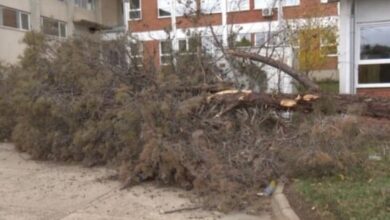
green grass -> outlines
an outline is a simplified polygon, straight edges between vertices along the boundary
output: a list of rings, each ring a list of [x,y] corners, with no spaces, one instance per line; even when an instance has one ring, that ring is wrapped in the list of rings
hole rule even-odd
[[[333,94],[338,94],[339,92],[339,82],[337,81],[329,80],[325,80],[327,81],[323,81],[317,82],[323,92],[325,92]]]
[[[332,177],[320,179],[303,179],[297,180],[294,184],[294,188],[310,203],[311,203],[324,214],[329,213],[336,219],[345,220],[390,220],[390,173],[376,172],[374,171],[370,177],[363,175],[355,177],[345,177],[341,175],[337,177]],[[382,169],[384,165],[387,171],[389,168],[389,162],[384,162],[377,168]]]

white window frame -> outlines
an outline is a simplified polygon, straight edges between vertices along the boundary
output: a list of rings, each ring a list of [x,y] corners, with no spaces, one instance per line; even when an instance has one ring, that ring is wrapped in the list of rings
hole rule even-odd
[[[161,66],[168,66],[172,64],[170,63],[163,63],[162,58],[163,57],[172,57],[172,53],[167,54],[163,54],[162,52],[162,48],[161,44],[164,42],[171,42],[171,51],[173,51],[172,45],[172,41],[171,39],[167,39],[167,40],[160,41],[159,44],[159,59],[160,57],[159,61]]]
[[[234,12],[245,11],[249,11],[250,9],[250,1],[248,0],[227,0],[227,12]],[[231,8],[233,3],[235,2],[239,2],[241,1],[246,1],[247,3],[247,7],[243,8],[239,7],[234,9],[235,8]]]
[[[196,53],[196,51],[191,51],[190,44],[192,39],[193,39],[197,40],[194,38],[181,38],[179,39],[178,40],[178,53],[181,55],[190,55]],[[186,45],[186,50],[184,52],[180,51],[180,45],[179,47],[180,42],[179,44],[180,41],[185,41]],[[201,38],[200,41],[199,45],[201,46],[202,45],[201,42]]]
[[[282,45],[280,38],[274,33],[277,33],[277,31],[265,31],[261,32],[258,32],[254,33],[254,45],[255,47],[259,47],[262,45],[258,45],[258,41],[257,41],[258,36],[257,34],[261,33],[265,33],[266,35],[266,43],[262,46],[267,47],[281,47]],[[271,39],[274,38],[276,39]],[[274,43],[275,42],[277,43]]]
[[[142,0],[139,0],[139,9],[132,9],[131,6],[131,0],[130,0],[129,5],[129,20],[134,21],[138,20],[142,20]],[[133,12],[139,12],[140,15],[139,18],[131,18],[131,13]]]
[[[237,33],[234,40],[234,45],[232,46],[239,48],[249,48],[253,46],[254,44],[254,42],[252,40],[252,33],[248,33],[250,32],[246,33]],[[237,46],[237,45],[242,39],[243,37],[247,38],[245,37],[249,36],[249,39],[247,39],[250,43],[252,45],[246,46]]]
[[[1,4],[0,6],[0,27],[5,28],[15,29],[23,31],[30,31],[31,29],[31,17],[30,13],[16,9],[2,6]],[[3,23],[3,11],[4,7],[6,9],[12,10],[16,12],[17,20],[17,27],[4,26]],[[22,14],[27,15],[28,19],[27,22],[29,23],[27,24],[28,28],[26,29],[25,30],[22,26]]]
[[[172,7],[173,6],[171,6],[169,10],[170,14],[171,15],[166,15],[162,16],[160,15],[160,11],[159,2],[163,0],[157,0],[157,15],[159,19],[165,18],[169,18],[172,17],[172,10],[171,12]],[[172,0],[166,0],[164,1],[168,1],[172,4]]]
[[[320,39],[320,48],[323,49],[321,48],[332,47],[332,46],[336,47],[336,53],[329,53],[325,56],[330,57],[336,57],[338,56],[337,45],[338,45],[337,42],[337,36],[336,38],[336,42],[332,43],[328,42],[326,43],[323,36],[321,34]]]
[[[274,0],[267,0],[274,4],[272,7],[272,5],[262,6],[264,5],[260,5],[259,6],[258,1],[266,1],[264,0],[254,0],[254,8],[257,9],[275,8],[279,7],[278,6],[277,0],[276,1]],[[300,0],[295,0],[297,1],[296,3],[288,4],[283,0],[284,4],[283,2],[283,7],[295,7],[301,5]],[[274,1],[276,2],[271,2]]]
[[[178,1],[179,0],[157,0],[157,15],[159,19],[167,18],[171,18],[173,13],[172,10],[173,9],[172,5],[174,1]],[[163,15],[165,16],[160,15],[160,11],[159,2],[162,1],[166,1],[170,2],[170,10],[169,8],[170,15]],[[178,13],[178,7],[177,7],[179,3],[177,2],[176,3],[176,8],[174,8],[176,17],[183,17],[185,16],[185,12],[183,15]],[[194,8],[192,10],[195,12],[197,9],[197,1],[195,0],[191,0],[194,4]],[[187,0],[182,0],[185,1]]]
[[[68,30],[67,23],[63,21],[47,17],[43,16],[41,16],[41,23],[42,33],[48,36],[53,37],[62,38],[66,38],[68,34]],[[55,21],[57,23],[58,33],[57,35],[53,35],[47,34],[43,32],[43,20],[46,19],[47,19]],[[61,24],[64,24],[65,30],[65,36],[61,36]]]
[[[390,21],[386,22],[381,22],[361,23],[357,24],[357,28],[356,32],[355,41],[356,42],[355,49],[356,52],[355,57],[356,62],[355,67],[355,84],[356,88],[383,88],[390,87],[390,83],[368,83],[360,84],[359,81],[359,66],[361,65],[365,65],[386,64],[390,64],[390,58],[386,59],[379,59],[361,60],[361,30],[363,27],[384,26],[390,26]]]
[[[202,0],[200,2],[200,5],[201,3],[200,8],[201,12],[205,14],[215,14],[222,13],[222,1],[224,0],[219,0],[217,1],[221,1],[218,3],[220,3],[219,7],[211,8],[211,10],[209,11],[204,10],[202,6],[202,1],[207,1],[207,3],[212,3],[213,1],[217,3],[215,4],[219,4],[216,2],[217,0]]]
[[[140,54],[134,55],[131,49],[133,47],[130,47],[130,53],[132,58],[136,58],[137,59],[141,58],[141,62],[136,65],[138,67],[143,67],[144,50],[144,46],[142,41],[138,42],[131,42],[132,44],[136,44],[138,47],[138,51],[139,49]],[[133,60],[129,61],[132,62],[132,61]]]

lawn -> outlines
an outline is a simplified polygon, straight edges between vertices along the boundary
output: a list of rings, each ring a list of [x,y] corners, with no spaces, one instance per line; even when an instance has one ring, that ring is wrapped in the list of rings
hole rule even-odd
[[[368,176],[361,173],[351,177],[340,175],[341,176],[318,179],[304,179],[296,180],[292,187],[315,209],[323,216],[328,216],[323,219],[352,220],[390,220],[390,184],[389,161],[376,162],[378,163]]]

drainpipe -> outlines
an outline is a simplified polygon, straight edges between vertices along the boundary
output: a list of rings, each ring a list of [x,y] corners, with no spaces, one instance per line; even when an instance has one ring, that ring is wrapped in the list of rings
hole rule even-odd
[[[171,0],[171,25],[172,29],[171,34],[172,46],[174,51],[178,51],[179,49],[177,35],[177,28],[176,11],[176,0]]]
[[[221,9],[222,7],[222,29],[223,27],[222,39],[223,47],[228,47],[228,34],[227,17],[227,9],[228,11],[227,4],[227,0],[222,0]]]
[[[278,3],[278,22],[279,28],[282,28],[283,24],[284,15],[283,10],[283,0],[279,0]]]
[[[350,45],[352,57],[351,58],[351,67],[350,67],[352,71],[351,78],[351,82],[350,91],[354,94],[358,93],[357,92],[356,86],[358,82],[357,83],[358,75],[357,77],[358,71],[358,69],[356,65],[356,57],[360,55],[357,55],[356,52],[356,38],[360,36],[357,36],[356,33],[356,24],[355,20],[356,12],[356,1],[354,0],[352,0],[351,17],[351,21],[350,19],[351,25],[351,32],[350,36],[353,36],[351,40],[351,45]]]
[[[129,0],[122,0],[123,10],[123,18],[122,16],[123,22],[122,20],[125,32],[128,32],[130,28],[129,29],[130,12],[130,4]]]

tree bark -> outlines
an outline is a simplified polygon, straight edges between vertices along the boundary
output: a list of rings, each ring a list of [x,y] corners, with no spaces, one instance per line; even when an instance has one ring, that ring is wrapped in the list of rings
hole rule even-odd
[[[266,64],[275,68],[279,69],[289,75],[301,84],[310,91],[312,92],[316,92],[320,91],[320,87],[315,83],[303,74],[293,68],[282,62],[276,60],[270,57],[268,57],[253,53],[243,52],[232,50],[228,50],[227,54],[232,56],[237,57],[248,59]]]
[[[258,93],[250,91],[231,90],[227,91],[222,91],[208,97],[208,102],[213,102],[222,104],[229,106],[229,110],[244,107],[260,106],[280,111],[286,111],[313,112],[317,103],[320,111],[322,105],[333,110],[334,114],[354,114],[371,117],[378,118],[390,119],[390,98],[376,98],[353,95],[338,95],[322,94],[318,95],[308,94],[304,95],[280,94],[276,94]]]

